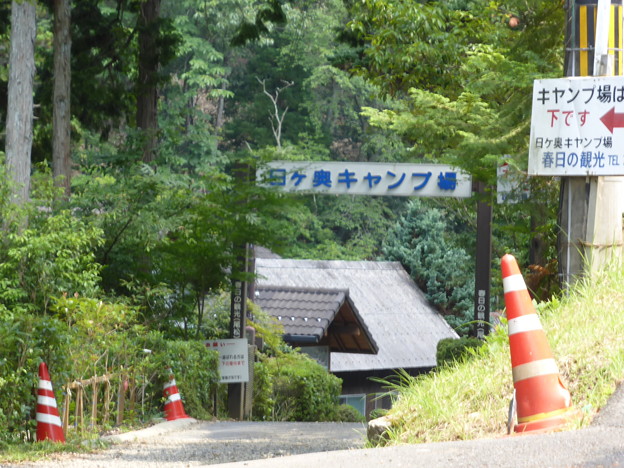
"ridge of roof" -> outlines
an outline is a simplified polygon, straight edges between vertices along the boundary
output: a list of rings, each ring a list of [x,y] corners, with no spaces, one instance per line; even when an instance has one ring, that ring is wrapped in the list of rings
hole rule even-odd
[[[404,270],[400,262],[394,261],[338,260],[322,260],[300,259],[264,258],[257,258],[255,262],[265,268],[277,268],[290,267],[300,269],[345,269],[368,270]]]
[[[273,285],[266,285],[262,284],[255,287],[256,291],[265,290],[293,291],[307,293],[319,293],[323,294],[332,293],[348,293],[350,288],[319,288],[313,287],[295,286]]]

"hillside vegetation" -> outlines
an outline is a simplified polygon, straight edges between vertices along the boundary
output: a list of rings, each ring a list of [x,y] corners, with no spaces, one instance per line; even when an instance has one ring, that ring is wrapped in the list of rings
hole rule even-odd
[[[388,435],[388,444],[413,443],[496,437],[506,434],[509,403],[514,392],[506,326],[500,326],[488,337],[484,346],[469,353],[465,359],[440,368],[429,375],[415,378],[400,376],[391,383],[391,390],[397,390],[399,396],[388,416],[394,426]],[[599,273],[590,281],[581,282],[564,297],[537,304],[538,313],[563,379],[571,394],[573,404],[580,416],[571,424],[572,428],[587,426],[604,405],[624,376],[624,293],[622,289],[624,270],[614,266]]]

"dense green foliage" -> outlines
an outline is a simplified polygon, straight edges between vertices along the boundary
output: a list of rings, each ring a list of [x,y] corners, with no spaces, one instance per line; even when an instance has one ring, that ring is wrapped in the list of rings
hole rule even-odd
[[[5,396],[0,400],[0,417],[3,429],[0,433],[1,440],[32,440],[36,426],[34,415],[36,404],[37,370],[40,362],[46,362],[50,371],[54,389],[61,408],[62,397],[67,391],[64,387],[71,382],[90,379],[95,376],[107,376],[115,392],[120,384],[135,392],[134,401],[128,393],[127,398],[134,403],[125,410],[123,421],[126,425],[148,420],[163,413],[163,385],[168,379],[167,367],[171,367],[180,388],[187,413],[198,418],[209,418],[214,412],[212,396],[216,390],[218,379],[216,352],[207,351],[203,343],[195,341],[173,341],[156,332],[148,332],[136,322],[136,310],[124,304],[109,303],[94,299],[70,296],[58,298],[51,307],[49,316],[25,313],[14,316],[7,314],[0,315],[0,347],[2,351],[0,389]],[[103,420],[105,409],[104,386],[100,384],[98,427],[105,430],[115,424],[117,413],[116,405],[107,421]],[[70,424],[77,422],[72,410]]]
[[[141,408],[131,410],[138,421],[159,413],[164,366],[172,366],[191,415],[204,418],[214,413],[212,397],[216,390],[215,357],[203,349],[202,339],[226,336],[230,280],[251,278],[240,273],[243,244],[263,245],[287,257],[360,260],[387,259],[400,261],[432,302],[455,328],[471,317],[475,234],[474,201],[420,201],[368,197],[286,196],[255,186],[252,169],[270,160],[326,160],[372,162],[436,162],[456,165],[487,185],[490,202],[497,168],[504,160],[516,169],[524,168],[533,79],[560,75],[564,9],[557,2],[461,0],[447,1],[318,0],[290,1],[223,0],[162,2],[158,18],[147,28],[142,19],[144,0],[91,0],[72,3],[71,108],[72,185],[69,197],[54,190],[50,174],[53,104],[52,1],[38,2],[33,160],[40,163],[31,176],[31,203],[19,209],[11,198],[13,183],[5,174],[4,155],[0,153],[0,386],[0,438],[29,439],[32,429],[33,395],[38,361],[48,362],[58,396],[66,382],[111,373],[119,384],[141,394]],[[303,421],[350,417],[335,405],[341,383],[313,362],[286,348],[268,322],[254,324],[270,341],[256,364],[256,418]],[[538,293],[547,298],[554,289],[557,183],[544,179],[529,181],[531,197],[519,203],[494,206],[493,258],[512,249],[523,265],[536,265]],[[157,86],[157,129],[138,125],[138,107],[146,86]],[[0,6],[0,47],[9,51],[9,6]],[[6,114],[7,62],[0,61],[0,121]],[[154,158],[145,164],[142,157],[145,141],[155,138]],[[148,83],[138,83],[146,56],[153,72]],[[148,29],[154,42],[147,52],[139,39]],[[520,18],[520,27],[511,30],[506,21],[511,12]],[[501,299],[494,288],[493,307]]]
[[[338,402],[341,386],[341,380],[329,373],[320,365],[305,355],[298,353],[282,353],[273,357],[263,357],[256,365],[256,371],[261,377],[254,388],[254,418],[261,420],[292,421],[329,421],[337,419]]]
[[[471,337],[463,337],[458,339],[451,339],[451,338],[440,340],[437,345],[436,358],[437,366],[439,367],[456,363],[470,356],[473,349],[475,348],[479,348],[483,345],[483,341],[477,338]]]
[[[473,305],[474,279],[470,265],[470,257],[457,241],[460,232],[453,232],[462,229],[461,225],[453,220],[450,212],[435,208],[424,209],[424,204],[417,199],[411,202],[406,213],[397,223],[395,227],[388,235],[383,245],[384,258],[401,262],[428,299],[446,318],[450,325],[457,328],[470,320]]]

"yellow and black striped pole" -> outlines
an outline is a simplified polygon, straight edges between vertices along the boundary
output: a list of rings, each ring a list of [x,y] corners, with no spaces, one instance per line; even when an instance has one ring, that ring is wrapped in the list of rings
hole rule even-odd
[[[593,74],[593,70],[596,30],[597,16],[597,0],[569,0],[568,5],[568,15],[565,72],[566,76],[589,76]],[[613,0],[611,4],[611,11],[608,38],[608,52],[611,63],[611,71],[613,75],[624,75],[624,43],[622,31],[623,10],[621,1]]]
[[[594,262],[598,263],[599,256],[609,254],[617,255],[615,242],[609,249],[593,243],[599,233],[622,230],[621,214],[609,219],[598,218],[595,214],[624,198],[624,187],[616,189],[615,177],[611,178],[607,186],[603,177],[562,177],[561,182],[558,219],[558,223],[561,229],[558,235],[558,256],[562,287],[566,288],[576,279],[592,273]],[[623,18],[622,0],[564,0],[566,11],[566,26],[564,72],[566,77],[584,76],[613,75],[620,76],[624,74],[624,52],[622,24]],[[599,60],[594,60],[597,51]]]

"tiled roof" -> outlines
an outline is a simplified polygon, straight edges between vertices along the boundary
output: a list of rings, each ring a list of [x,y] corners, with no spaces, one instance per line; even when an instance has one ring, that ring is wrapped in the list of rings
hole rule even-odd
[[[305,288],[301,287],[275,286],[256,286],[254,301],[266,312],[277,319],[284,327],[285,341],[295,345],[315,344],[328,345],[332,352],[375,353],[377,348],[349,297],[348,289]]]
[[[350,299],[378,348],[378,354],[331,353],[331,368],[332,372],[345,372],[371,370],[430,368],[436,366],[436,348],[439,340],[457,336],[439,313],[428,303],[423,294],[398,262],[368,262],[297,260],[256,258],[257,287],[276,285],[298,288],[317,289],[348,289]]]

